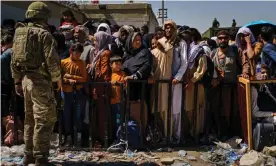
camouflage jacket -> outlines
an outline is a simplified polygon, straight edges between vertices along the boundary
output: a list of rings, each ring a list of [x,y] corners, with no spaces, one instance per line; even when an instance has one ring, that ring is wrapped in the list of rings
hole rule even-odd
[[[39,44],[40,44],[41,48],[41,55],[39,56],[43,56],[46,58],[43,58],[45,62],[42,63],[38,70],[32,72],[35,74],[39,74],[51,78],[52,82],[55,82],[61,79],[60,62],[60,60],[57,52],[55,49],[56,42],[50,32],[46,31],[41,34],[41,39],[42,39]],[[11,66],[11,70],[15,83],[20,82],[20,81],[24,75],[24,70],[19,66],[16,63],[12,57]],[[30,22],[27,26],[33,26],[37,28],[41,28],[45,29],[46,28],[42,26],[37,24],[31,23]],[[14,40],[16,40],[16,31],[15,33]],[[26,25],[21,24],[21,26],[26,26]]]

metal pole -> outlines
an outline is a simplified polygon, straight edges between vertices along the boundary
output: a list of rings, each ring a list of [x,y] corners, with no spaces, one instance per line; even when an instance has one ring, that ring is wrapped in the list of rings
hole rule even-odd
[[[164,25],[164,0],[162,0],[162,25]]]

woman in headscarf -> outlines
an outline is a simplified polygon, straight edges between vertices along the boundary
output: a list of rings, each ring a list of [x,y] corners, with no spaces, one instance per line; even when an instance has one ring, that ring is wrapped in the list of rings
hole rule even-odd
[[[241,28],[240,28],[236,36],[236,38],[235,42],[239,50],[239,55],[242,59],[244,58],[249,59],[250,72],[250,76],[255,76],[256,62],[260,61],[260,55],[262,50],[263,44],[260,42],[256,42],[255,38],[250,29],[245,27]]]
[[[102,23],[98,26],[97,31],[97,32],[102,31],[106,32],[107,34],[111,35],[111,30],[108,24],[104,23]]]
[[[149,50],[143,47],[142,42],[142,37],[140,33],[134,32],[136,33],[131,33],[128,37],[126,41],[125,48],[125,52],[123,58],[123,69],[126,74],[125,80],[148,80],[149,77],[151,72],[152,62],[152,56]],[[136,113],[141,111],[137,108],[140,107],[140,102],[144,103],[144,116],[142,121],[143,123],[142,127],[145,129],[147,122],[147,108],[145,102],[146,101],[140,101],[142,97],[141,96],[142,83],[131,83],[129,89],[130,87],[129,95],[130,96],[129,100],[131,101],[131,114],[132,118],[133,118],[139,122],[140,118],[140,116],[136,116],[132,114],[133,113],[138,114]]]
[[[186,90],[186,95],[185,110],[187,114],[189,121],[190,125],[192,126],[190,131],[193,136],[197,138],[199,134],[203,133],[204,124],[205,108],[205,94],[203,84],[198,83],[203,77],[207,69],[207,57],[205,56],[208,56],[203,46],[197,42],[193,36],[192,32],[190,30],[182,32],[186,35],[191,36],[186,39],[186,41],[189,45],[188,57],[189,61],[187,70],[186,71],[184,77],[184,81],[188,83],[188,86]],[[194,95],[198,95],[197,96],[196,102],[194,96]],[[196,119],[193,119],[193,115],[195,114]],[[197,86],[197,94],[195,94],[196,89],[195,89]],[[193,124],[194,122],[195,126]],[[197,83],[199,84],[194,84]]]
[[[89,72],[94,82],[110,82],[111,80],[111,73],[110,62],[111,52],[108,48],[108,46],[111,42],[112,38],[111,35],[107,34],[106,32],[100,31],[94,35],[95,39],[95,49],[93,53],[90,57],[90,65],[87,67],[90,67]],[[105,99],[101,96],[109,92],[109,89],[107,88],[103,85],[94,85],[93,88],[94,88],[92,93],[94,98],[96,101],[96,115],[94,121],[98,121],[95,124],[98,132],[97,135],[97,139],[102,142],[104,141],[104,136],[105,130],[104,125],[105,121],[110,121],[110,108],[105,106],[109,103],[105,103]],[[108,113],[108,119],[105,119],[105,113]],[[108,132],[110,137],[111,133],[112,132]],[[110,126],[109,129],[111,129]],[[107,111],[105,110],[108,109]]]
[[[111,46],[111,50],[114,56],[115,55],[119,56],[123,57],[123,56],[125,49],[125,45],[127,38],[129,35],[130,34],[134,32],[134,29],[131,27],[127,25],[125,25],[121,27],[118,32],[118,37],[112,42]]]

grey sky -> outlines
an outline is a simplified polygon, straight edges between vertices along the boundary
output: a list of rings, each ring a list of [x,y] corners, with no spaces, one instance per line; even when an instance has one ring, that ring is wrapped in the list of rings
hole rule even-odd
[[[231,26],[233,18],[236,18],[237,26],[241,26],[255,20],[260,20],[260,19],[276,23],[276,16],[275,12],[276,6],[276,1],[268,1],[264,2],[258,1],[224,1],[201,1],[165,1],[165,6],[168,10],[168,17],[174,20],[179,25],[186,25],[197,28],[201,32],[203,32],[209,28],[212,24],[213,19],[216,17],[220,23],[221,27],[227,27]],[[161,8],[161,1],[149,1],[143,0],[143,2],[147,2],[151,4],[153,9],[154,13],[157,13],[159,8]],[[120,1],[100,1],[100,3],[120,3]],[[121,3],[125,3],[122,0]]]

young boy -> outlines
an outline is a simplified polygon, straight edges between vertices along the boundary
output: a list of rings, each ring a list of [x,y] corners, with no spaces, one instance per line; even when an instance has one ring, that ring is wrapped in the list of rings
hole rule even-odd
[[[77,83],[82,83],[86,82],[87,78],[86,66],[84,61],[80,60],[81,53],[83,52],[83,46],[79,43],[74,43],[70,48],[70,57],[66,58],[61,61],[61,67],[63,79],[62,92],[63,97],[64,101],[64,110],[63,114],[65,134],[65,142],[66,146],[71,146],[72,142],[72,127],[74,120],[73,118],[77,117],[77,122],[78,127],[80,127],[80,123],[78,122],[82,122],[81,116],[82,118],[83,113],[79,111],[85,110],[85,100],[82,100],[83,86],[84,85],[76,85],[76,89],[73,89],[74,84]],[[75,107],[74,114],[72,110],[72,109],[74,106],[78,106],[77,110]],[[73,105],[74,97],[74,92],[76,101],[75,105]]]
[[[121,57],[117,56],[113,56],[110,58],[111,70],[112,68],[111,82],[113,86],[112,85],[112,90],[113,94],[111,99],[112,117],[112,122],[113,130],[112,128],[113,136],[115,139],[116,137],[116,133],[118,128],[120,124],[120,105],[121,97],[124,97],[122,96],[121,95],[121,91],[120,86],[114,84],[119,83],[124,83],[125,81],[124,82],[125,73],[121,70],[122,66],[122,61]]]

